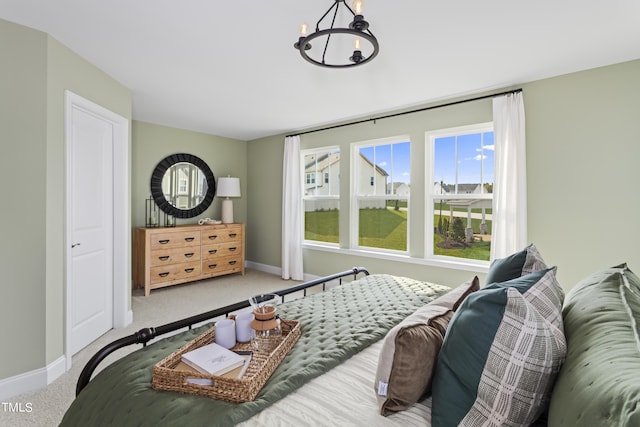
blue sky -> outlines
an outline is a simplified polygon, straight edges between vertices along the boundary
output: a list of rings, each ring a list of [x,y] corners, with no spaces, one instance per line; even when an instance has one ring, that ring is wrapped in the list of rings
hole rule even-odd
[[[366,147],[361,148],[360,152],[366,157],[384,170],[389,174],[388,182],[410,182],[410,144],[408,141],[403,143],[390,144]]]
[[[456,163],[457,167],[458,184],[481,183],[481,173],[483,183],[494,183],[494,143],[493,132],[457,136],[457,162],[456,158],[456,137],[444,137],[436,139],[435,146],[435,162],[434,181],[443,180],[445,184],[454,184],[456,180]],[[390,175],[388,182],[410,182],[410,142],[391,144],[360,148],[360,152]],[[479,160],[483,160],[483,166]]]
[[[456,184],[456,165],[457,167],[457,183],[461,184],[478,183],[494,183],[494,143],[493,132],[457,136],[457,162],[456,158],[456,137],[449,137],[437,138],[435,142],[435,159],[434,181],[443,180],[445,184]]]

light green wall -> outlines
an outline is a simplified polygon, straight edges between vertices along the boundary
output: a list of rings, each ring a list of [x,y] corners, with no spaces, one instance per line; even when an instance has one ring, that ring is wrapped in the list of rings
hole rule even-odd
[[[552,263],[558,265],[558,274],[564,287],[568,287],[595,270],[627,261],[631,269],[640,273],[640,228],[637,223],[640,212],[640,197],[638,190],[640,173],[640,60],[548,79],[526,85],[524,94],[527,126],[528,226],[530,240],[538,244],[543,255]]]
[[[45,244],[47,144],[46,124],[47,116],[46,106],[47,38],[46,34],[29,30],[23,27],[0,20],[0,137],[2,152],[0,156],[0,180],[4,185],[2,208],[0,259],[0,324],[4,326],[2,332],[2,350],[0,354],[0,379],[41,367],[45,365],[46,287],[46,257]]]
[[[246,223],[247,189],[247,182],[246,143],[242,141],[142,122],[134,121],[132,135],[132,228],[144,226],[145,220],[145,201],[150,195],[150,178],[155,167],[163,158],[176,153],[187,153],[199,157],[208,164],[217,180],[221,176],[229,175],[240,178],[241,190],[242,197],[233,199],[234,207],[234,222]],[[211,218],[220,219],[221,200],[216,197],[210,207],[201,215],[192,219],[177,219],[177,224],[196,223],[199,218]]]
[[[637,194],[640,171],[637,165],[640,154],[640,60],[547,79],[522,85],[526,112],[528,187],[528,239],[537,245],[548,263],[558,266],[558,276],[563,288],[568,289],[592,271],[626,261],[633,270],[640,271],[640,256],[636,246],[640,236],[636,218],[640,209],[640,198]],[[423,257],[424,215],[424,170],[420,167],[424,154],[424,131],[491,120],[491,101],[479,101],[405,116],[301,136],[302,149],[328,145],[340,145],[344,154],[351,142],[409,133],[412,141],[412,189],[411,218],[418,218],[410,232],[411,252],[416,257]],[[249,192],[249,227],[253,230],[247,244],[248,260],[280,267],[281,200],[282,162],[284,134],[271,137],[252,141],[248,144]],[[304,249],[304,272],[321,275],[358,265],[368,267],[371,271],[407,275],[454,286],[469,278],[474,272]],[[341,192],[348,195],[348,162],[341,162]],[[348,215],[341,215],[341,231],[348,228]],[[341,214],[349,211],[348,199],[341,200]]]
[[[42,368],[60,358],[64,352],[65,320],[64,284],[65,159],[64,142],[65,90],[69,90],[119,114],[127,119],[131,119],[131,96],[130,91],[98,69],[44,33],[0,20],[0,56],[3,65],[0,69],[1,98],[0,137],[2,144],[0,180],[5,183],[19,183],[19,190],[12,191],[6,200],[15,210],[3,210],[9,214],[0,223],[3,240],[0,268],[3,274],[0,290],[0,320],[6,327],[2,335],[4,343],[0,362],[0,379]]]

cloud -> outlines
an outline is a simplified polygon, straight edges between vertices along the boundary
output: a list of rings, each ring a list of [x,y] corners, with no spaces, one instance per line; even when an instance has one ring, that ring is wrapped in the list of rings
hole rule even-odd
[[[474,161],[475,160],[479,161],[484,159],[488,157],[485,155],[478,155],[474,157]]]

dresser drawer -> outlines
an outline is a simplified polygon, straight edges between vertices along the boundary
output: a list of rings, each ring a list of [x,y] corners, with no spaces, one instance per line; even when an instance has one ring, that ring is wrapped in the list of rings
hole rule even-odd
[[[183,231],[159,233],[155,233],[150,236],[150,240],[151,250],[158,250],[183,247],[188,246],[199,246],[201,235],[200,230],[190,230],[188,231]]]
[[[217,275],[224,272],[225,273],[239,272],[242,271],[242,258],[240,255],[235,256],[220,257],[212,260],[202,260],[202,272],[203,276],[212,275]]]
[[[202,260],[208,260],[228,256],[232,256],[236,255],[240,253],[242,249],[241,242],[229,242],[213,245],[202,245]]]
[[[152,250],[150,256],[150,265],[153,267],[163,265],[173,264],[194,261],[200,260],[201,258],[200,247],[187,246],[187,247],[168,249],[160,249]]]
[[[193,278],[195,281],[201,274],[201,262],[199,261],[153,267],[150,270],[150,280],[152,285],[160,283]]]
[[[238,225],[229,225],[225,227],[217,229],[202,230],[202,245],[215,244],[229,242],[241,242],[242,238],[242,227]]]

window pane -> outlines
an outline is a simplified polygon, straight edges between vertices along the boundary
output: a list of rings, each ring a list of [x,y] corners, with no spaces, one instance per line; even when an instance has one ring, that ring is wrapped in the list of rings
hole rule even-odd
[[[304,220],[305,240],[309,240],[339,244],[339,206],[340,184],[339,178],[340,164],[340,153],[338,149],[328,149],[303,152],[304,172],[304,196],[303,200],[304,210]]]
[[[407,251],[407,200],[390,199],[386,200],[382,199],[380,200],[359,200],[359,234],[358,242],[359,246],[369,247],[401,251]]]
[[[316,151],[304,155],[304,171],[305,177],[304,196],[316,196],[339,195],[339,183],[340,153],[337,149],[330,151]]]
[[[470,135],[462,135],[457,138],[457,156],[458,162],[457,185],[456,194],[478,194],[482,192],[481,187],[482,157],[481,134],[472,134]]]
[[[438,182],[448,185],[454,185],[456,181],[456,153],[455,136],[448,137],[436,138],[434,145],[434,179]]]
[[[358,246],[407,252],[408,248],[407,241],[407,210],[410,191],[410,141],[399,140],[398,142],[382,143],[357,146],[356,177],[358,204],[357,216],[358,226]]]
[[[318,199],[314,200],[304,200],[305,216],[305,234],[304,239],[331,243],[339,243],[339,199],[327,199],[321,200]]]
[[[490,255],[490,250],[492,226],[491,215],[491,200],[486,199],[472,200],[464,200],[464,205],[461,201],[434,199],[434,254],[463,258],[489,261]]]
[[[483,164],[483,179],[482,183],[486,193],[493,193],[494,173],[495,168],[494,163],[495,155],[494,132],[485,132],[483,135],[483,157],[484,155]]]

